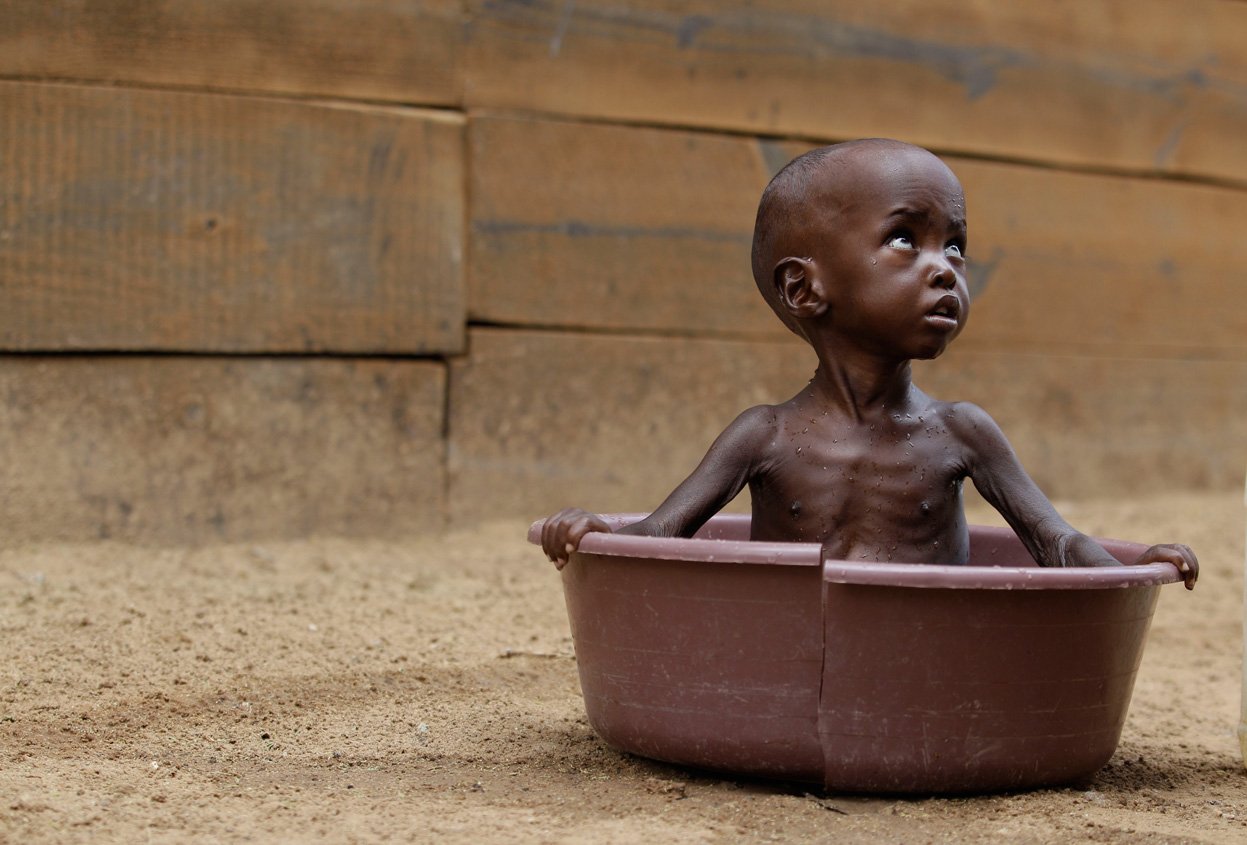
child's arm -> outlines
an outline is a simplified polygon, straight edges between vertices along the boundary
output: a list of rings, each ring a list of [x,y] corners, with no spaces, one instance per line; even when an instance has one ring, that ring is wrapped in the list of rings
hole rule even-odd
[[[770,407],[760,406],[745,411],[721,433],[693,473],[675,489],[649,517],[620,529],[619,533],[649,536],[678,537],[692,535],[712,516],[735,497],[748,481],[765,446],[772,438],[776,422],[774,412]],[[542,533],[543,548],[550,560],[561,570],[585,535],[592,532],[611,532],[610,526],[597,515],[573,508],[561,511],[546,520]]]
[[[1113,566],[1121,564],[1091,538],[1079,532],[1062,519],[1042,492],[1025,471],[1003,433],[993,419],[979,407],[968,403],[959,403],[949,407],[947,422],[954,434],[966,447],[969,475],[985,500],[999,511],[1021,540],[1037,563],[1042,566]],[[1180,570],[1188,589],[1192,589],[1198,576],[1198,561],[1187,545],[1154,545],[1133,561],[1134,565],[1168,561]]]

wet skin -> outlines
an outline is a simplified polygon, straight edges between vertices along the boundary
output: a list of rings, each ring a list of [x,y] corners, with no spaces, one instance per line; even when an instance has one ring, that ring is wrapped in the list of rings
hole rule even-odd
[[[649,517],[619,532],[655,536],[690,536],[748,484],[752,500],[752,540],[819,542],[835,559],[962,564],[968,559],[968,535],[960,491],[967,477],[1008,522],[1041,566],[1119,566],[1102,547],[1067,524],[1028,476],[994,420],[975,404],[934,401],[911,383],[910,360],[938,357],[962,329],[970,311],[965,275],[966,224],[962,189],[953,173],[930,152],[892,141],[843,144],[818,168],[799,205],[784,212],[785,228],[770,244],[763,266],[774,271],[758,285],[774,284],[773,306],[809,341],[820,361],[810,385],[785,403],[747,409],[717,439],[699,466]],[[560,569],[587,532],[611,530],[599,516],[571,508],[546,520],[542,547]],[[1181,570],[1189,589],[1197,579],[1198,561],[1185,545],[1150,547],[1135,563],[1170,562]]]

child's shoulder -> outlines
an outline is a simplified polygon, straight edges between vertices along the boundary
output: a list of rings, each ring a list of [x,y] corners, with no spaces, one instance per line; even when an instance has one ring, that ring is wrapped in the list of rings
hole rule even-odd
[[[789,415],[783,405],[758,405],[748,408],[740,413],[727,428],[728,433],[734,431],[743,436],[758,437],[768,437],[773,436],[782,430],[784,419]]]
[[[979,405],[966,401],[950,401],[928,400],[927,413],[933,422],[937,422],[955,438],[962,443],[972,446],[989,446],[1005,442],[1003,433],[994,419]]]
[[[716,448],[730,450],[742,459],[753,461],[766,456],[775,447],[786,428],[786,422],[792,415],[792,411],[784,405],[757,405],[742,411],[725,429],[716,442]]]
[[[973,426],[991,420],[990,415],[979,405],[966,401],[946,401],[930,399],[925,411],[928,415],[951,426],[959,427],[965,425]]]

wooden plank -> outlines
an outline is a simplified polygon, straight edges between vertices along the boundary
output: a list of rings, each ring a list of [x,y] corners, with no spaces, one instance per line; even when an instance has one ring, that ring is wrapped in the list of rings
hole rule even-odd
[[[951,160],[966,190],[970,228],[969,255],[984,269],[968,327],[954,347],[1115,356],[1247,359],[1247,301],[1242,294],[1241,268],[1247,264],[1247,241],[1235,232],[1247,218],[1247,191],[1155,180],[1058,172],[1026,167]]]
[[[63,349],[429,353],[461,350],[465,309],[461,265],[463,213],[462,117],[413,110],[343,107],[242,97],[0,82],[0,280],[6,303],[0,311],[0,348],[15,350]]]
[[[525,120],[481,118],[470,121],[470,315],[479,320],[552,326],[649,329],[670,332],[741,332],[780,335],[785,331],[757,293],[750,276],[750,239],[758,198],[770,175],[769,146],[733,137],[661,130]],[[785,146],[771,158],[789,159]]]
[[[473,330],[470,335],[471,356],[452,362],[449,436],[450,512],[455,521],[519,515],[534,519],[571,504],[598,510],[642,510],[654,508],[696,465],[715,437],[739,412],[752,405],[782,400],[800,389],[816,366],[812,354],[796,341],[752,342],[627,337],[501,330]]]
[[[189,543],[301,537],[313,534],[391,536],[436,528],[442,522],[444,485],[442,434],[445,366],[436,363],[364,360],[162,357],[0,356],[0,457],[0,522],[6,542],[110,538],[143,543]]]
[[[915,367],[915,380],[933,396],[977,402],[997,419],[1030,473],[1050,497],[1073,499],[1094,496],[1137,495],[1147,490],[1235,490],[1241,483],[1247,456],[1247,360],[1171,360],[953,351],[942,359]]]
[[[570,504],[602,511],[652,509],[693,469],[714,437],[745,407],[782,400],[798,391],[813,369],[813,359],[800,343],[647,338],[478,329],[471,334],[472,355],[452,366],[449,457],[451,518],[459,522],[510,514],[534,519]],[[917,383],[939,398],[977,401],[998,419],[1031,473],[1050,496],[1063,499],[1134,494],[1151,486],[1167,489],[1229,489],[1238,486],[1247,451],[1247,363],[1226,361],[1159,361],[953,352],[941,361],[918,368]]]
[[[473,164],[471,175],[470,310],[474,318],[493,323],[778,337],[786,332],[758,296],[749,271],[749,246],[757,199],[770,174],[807,145],[680,131],[502,118],[475,118],[468,125]],[[1247,241],[1239,236],[1239,221],[1247,219],[1247,192],[1159,180],[1072,173],[1016,165],[949,159],[968,192],[974,314],[957,347],[1081,351],[1097,355],[1247,357],[1247,303],[1239,292],[1240,268],[1247,265]]]
[[[825,138],[883,136],[904,138],[934,148],[1063,163],[1172,172],[1247,182],[1247,159],[1238,152],[1247,127],[1247,57],[1241,47],[1247,32],[1247,4],[1205,0],[1183,2],[1179,13],[1170,0],[1056,0],[1046,3],[967,3],[962,0],[901,0],[884,4],[839,0],[774,0],[746,5],[696,0],[641,0],[623,6],[610,0],[578,2],[473,2],[466,65],[465,99],[469,106],[530,109],[572,115]]]
[[[15,0],[0,5],[0,76],[69,79],[338,97],[436,105],[458,104],[462,89],[463,9],[462,0],[315,0],[164,0],[158,3],[84,3],[79,0]]]

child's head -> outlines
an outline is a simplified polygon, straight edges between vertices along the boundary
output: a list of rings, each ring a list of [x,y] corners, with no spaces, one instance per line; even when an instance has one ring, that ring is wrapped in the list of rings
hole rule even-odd
[[[969,305],[965,281],[965,205],[961,185],[946,165],[931,153],[916,146],[884,139],[867,139],[815,149],[793,160],[774,177],[761,196],[754,233],[752,259],[754,278],[767,303],[793,332],[813,343],[816,324],[853,332],[880,331],[878,340],[904,334],[902,347],[920,358],[938,355],[964,324]],[[929,306],[930,313],[924,310],[920,328],[907,315],[917,306]]]

